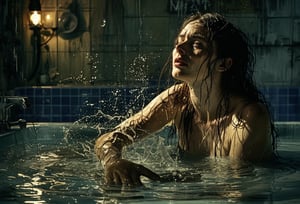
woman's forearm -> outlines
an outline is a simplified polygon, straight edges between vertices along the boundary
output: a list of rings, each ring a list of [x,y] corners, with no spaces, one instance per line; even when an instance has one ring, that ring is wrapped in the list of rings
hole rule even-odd
[[[122,149],[123,147],[132,143],[132,140],[130,140],[130,137],[119,132],[110,132],[100,136],[96,141],[95,146],[95,151],[103,166],[104,167],[105,167],[110,164],[114,163],[114,161],[115,161],[122,158]]]

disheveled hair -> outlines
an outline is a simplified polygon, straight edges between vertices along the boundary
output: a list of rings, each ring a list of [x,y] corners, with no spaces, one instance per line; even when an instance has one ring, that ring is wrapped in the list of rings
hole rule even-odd
[[[244,98],[251,103],[261,103],[265,105],[270,116],[271,131],[272,139],[272,144],[274,152],[276,152],[276,144],[277,132],[275,128],[273,119],[269,109],[269,106],[263,94],[259,91],[254,82],[253,77],[255,58],[250,42],[246,34],[229,22],[221,15],[217,13],[208,13],[204,14],[196,13],[185,19],[180,29],[180,31],[188,24],[191,22],[198,21],[204,29],[206,34],[206,38],[209,45],[206,61],[208,65],[207,77],[201,82],[201,86],[200,90],[207,89],[208,94],[212,83],[207,83],[207,80],[212,80],[213,69],[215,61],[211,59],[213,54],[212,45],[213,41],[216,46],[217,58],[220,59],[231,58],[233,62],[232,66],[225,72],[223,72],[221,80],[222,96],[218,104],[216,114],[218,121],[224,116],[229,113],[229,100],[232,95],[238,95]],[[194,119],[195,111],[190,99],[186,100],[184,102],[187,103],[181,115],[180,125],[183,127],[184,131],[180,131],[188,146],[189,135],[192,131],[192,123]],[[178,100],[175,100],[179,103],[183,102],[180,98],[189,98],[189,90],[188,85],[184,82],[180,82],[176,81],[175,83],[182,83],[183,87],[178,92]],[[224,128],[224,123],[218,122],[218,136],[221,140],[221,133]],[[170,74],[170,65],[171,60],[169,59],[167,64],[164,67],[163,72],[168,71]],[[203,66],[199,65],[199,71]],[[208,100],[209,96],[202,100]],[[172,133],[176,133],[175,129]]]

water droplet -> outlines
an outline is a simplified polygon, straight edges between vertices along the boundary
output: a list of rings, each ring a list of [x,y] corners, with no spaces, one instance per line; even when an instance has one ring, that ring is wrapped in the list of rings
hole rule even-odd
[[[106,21],[107,20],[103,19],[101,24],[100,25],[103,29],[106,25]]]

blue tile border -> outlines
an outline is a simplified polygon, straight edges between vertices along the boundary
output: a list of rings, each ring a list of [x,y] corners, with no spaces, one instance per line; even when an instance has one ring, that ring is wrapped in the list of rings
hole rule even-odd
[[[157,93],[156,88],[122,88],[100,87],[20,87],[15,89],[15,95],[28,97],[31,106],[21,114],[20,117],[31,122],[73,122],[89,114],[94,114],[99,110],[110,115],[126,115],[128,110],[138,111],[141,107],[149,102]],[[266,98],[271,107],[271,111],[275,121],[300,121],[300,87],[264,87],[260,89]]]
[[[265,95],[266,99],[270,105],[271,106],[271,110],[275,121],[300,121],[300,87],[266,87],[262,89],[261,90],[264,95]]]

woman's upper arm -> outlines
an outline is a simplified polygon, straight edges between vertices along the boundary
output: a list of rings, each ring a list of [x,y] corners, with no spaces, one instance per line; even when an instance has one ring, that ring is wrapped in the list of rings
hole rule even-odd
[[[242,111],[240,122],[239,126],[235,128],[235,133],[232,139],[231,150],[230,152],[231,156],[241,158],[246,160],[255,161],[260,161],[266,159],[271,156],[272,151],[271,136],[270,120],[269,115],[266,108],[263,104],[255,103],[257,104],[251,104],[245,107]]]
[[[159,130],[172,120],[174,119],[176,112],[177,107],[174,104],[174,97],[176,90],[174,86],[164,91],[153,99],[151,102],[140,111],[131,117],[124,121],[119,125],[118,125],[116,130],[123,132],[132,136],[134,140],[139,139],[149,134]]]

